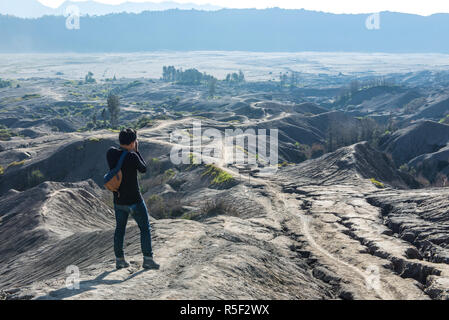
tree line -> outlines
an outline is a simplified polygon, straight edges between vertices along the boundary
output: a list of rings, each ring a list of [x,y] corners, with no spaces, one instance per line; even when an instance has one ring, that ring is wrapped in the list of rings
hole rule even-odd
[[[393,80],[388,80],[384,77],[378,77],[380,78],[375,78],[363,81],[356,79],[352,80],[345,88],[343,88],[342,92],[337,98],[336,103],[339,104],[344,103],[350,100],[357,92],[368,89],[378,87],[392,87],[397,86]]]
[[[192,85],[198,85],[205,82],[207,83],[215,77],[209,75],[205,72],[203,73],[194,68],[186,69],[188,70],[177,69],[173,66],[163,66],[162,80],[168,82],[174,82],[179,84]]]
[[[215,77],[204,72],[201,72],[194,68],[184,70],[181,68],[178,69],[173,66],[163,66],[162,75],[162,80],[166,82],[174,82],[179,84],[194,85],[198,85],[202,83],[206,83],[208,84],[212,81],[218,81]],[[245,81],[245,76],[242,70],[239,70],[239,72],[230,73],[226,75],[224,81],[230,83],[241,83]]]
[[[280,72],[279,76],[280,84],[281,87],[284,87],[288,85],[291,87],[297,87],[300,82],[300,73],[295,71],[291,71],[289,75],[289,72],[284,73]]]

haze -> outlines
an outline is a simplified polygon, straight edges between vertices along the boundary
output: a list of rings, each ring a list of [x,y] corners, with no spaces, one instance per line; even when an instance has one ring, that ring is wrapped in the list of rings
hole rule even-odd
[[[227,8],[256,8],[260,9],[272,7],[278,7],[288,9],[302,9],[313,10],[336,13],[365,13],[387,11],[410,13],[422,15],[430,15],[436,13],[449,13],[449,2],[433,0],[425,1],[390,1],[386,0],[370,1],[344,0],[340,1],[324,0],[319,1],[313,0],[298,1],[290,0],[179,0],[175,2],[182,3],[211,4]],[[55,8],[62,4],[65,0],[38,0],[44,5]],[[117,5],[126,2],[121,0],[99,0],[95,2]],[[156,1],[134,0],[131,2],[152,2],[159,3],[164,1]],[[85,0],[73,0],[76,2],[87,1]]]

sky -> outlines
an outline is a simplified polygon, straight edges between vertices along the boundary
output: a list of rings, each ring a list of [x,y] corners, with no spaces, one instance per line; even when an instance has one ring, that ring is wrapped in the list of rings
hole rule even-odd
[[[303,9],[337,13],[371,13],[383,11],[389,11],[409,13],[424,15],[430,15],[436,13],[449,13],[449,1],[445,0],[351,0],[172,0],[170,1],[181,3],[212,4],[222,7],[233,8],[256,8],[261,9],[269,7],[277,7],[289,9]],[[44,5],[55,8],[64,2],[64,0],[38,0]],[[112,4],[119,4],[127,1],[124,0],[94,0],[97,2]],[[130,2],[164,2],[164,0],[157,0],[153,1],[143,0],[130,0]],[[86,0],[71,0],[74,1],[88,1]]]

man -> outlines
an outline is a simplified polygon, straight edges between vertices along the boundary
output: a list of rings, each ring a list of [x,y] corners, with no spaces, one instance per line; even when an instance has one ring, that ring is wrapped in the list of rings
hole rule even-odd
[[[139,152],[138,147],[137,134],[134,129],[129,128],[121,131],[119,135],[120,149],[112,147],[107,151],[107,160],[110,169],[114,168],[118,162],[121,155],[125,149],[129,152],[125,157],[121,170],[122,174],[122,180],[118,192],[114,192],[114,204],[116,223],[116,227],[114,237],[114,250],[116,258],[116,268],[119,269],[129,267],[129,263],[125,259],[123,249],[124,238],[129,214],[131,214],[137,223],[140,230],[141,249],[144,257],[143,264],[143,268],[148,269],[159,269],[159,265],[153,260],[153,256],[151,240],[151,234],[149,221],[149,217],[146,205],[141,195],[137,178],[137,172],[146,173],[146,164]]]

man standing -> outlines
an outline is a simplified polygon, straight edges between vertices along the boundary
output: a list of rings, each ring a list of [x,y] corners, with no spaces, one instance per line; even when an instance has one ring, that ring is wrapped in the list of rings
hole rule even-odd
[[[144,257],[143,262],[143,268],[148,269],[159,269],[159,265],[153,260],[153,256],[151,240],[151,234],[149,221],[149,217],[146,205],[141,195],[137,178],[137,172],[146,173],[146,164],[139,152],[138,147],[137,134],[134,129],[129,128],[121,131],[119,135],[120,149],[112,147],[107,151],[107,160],[110,169],[114,168],[118,162],[123,151],[126,150],[129,152],[125,157],[121,168],[122,176],[122,180],[118,192],[114,192],[114,204],[116,223],[116,227],[114,237],[114,250],[116,258],[116,268],[119,269],[129,267],[129,263],[125,259],[123,249],[124,238],[129,214],[131,214],[137,223],[140,230],[141,249]]]

